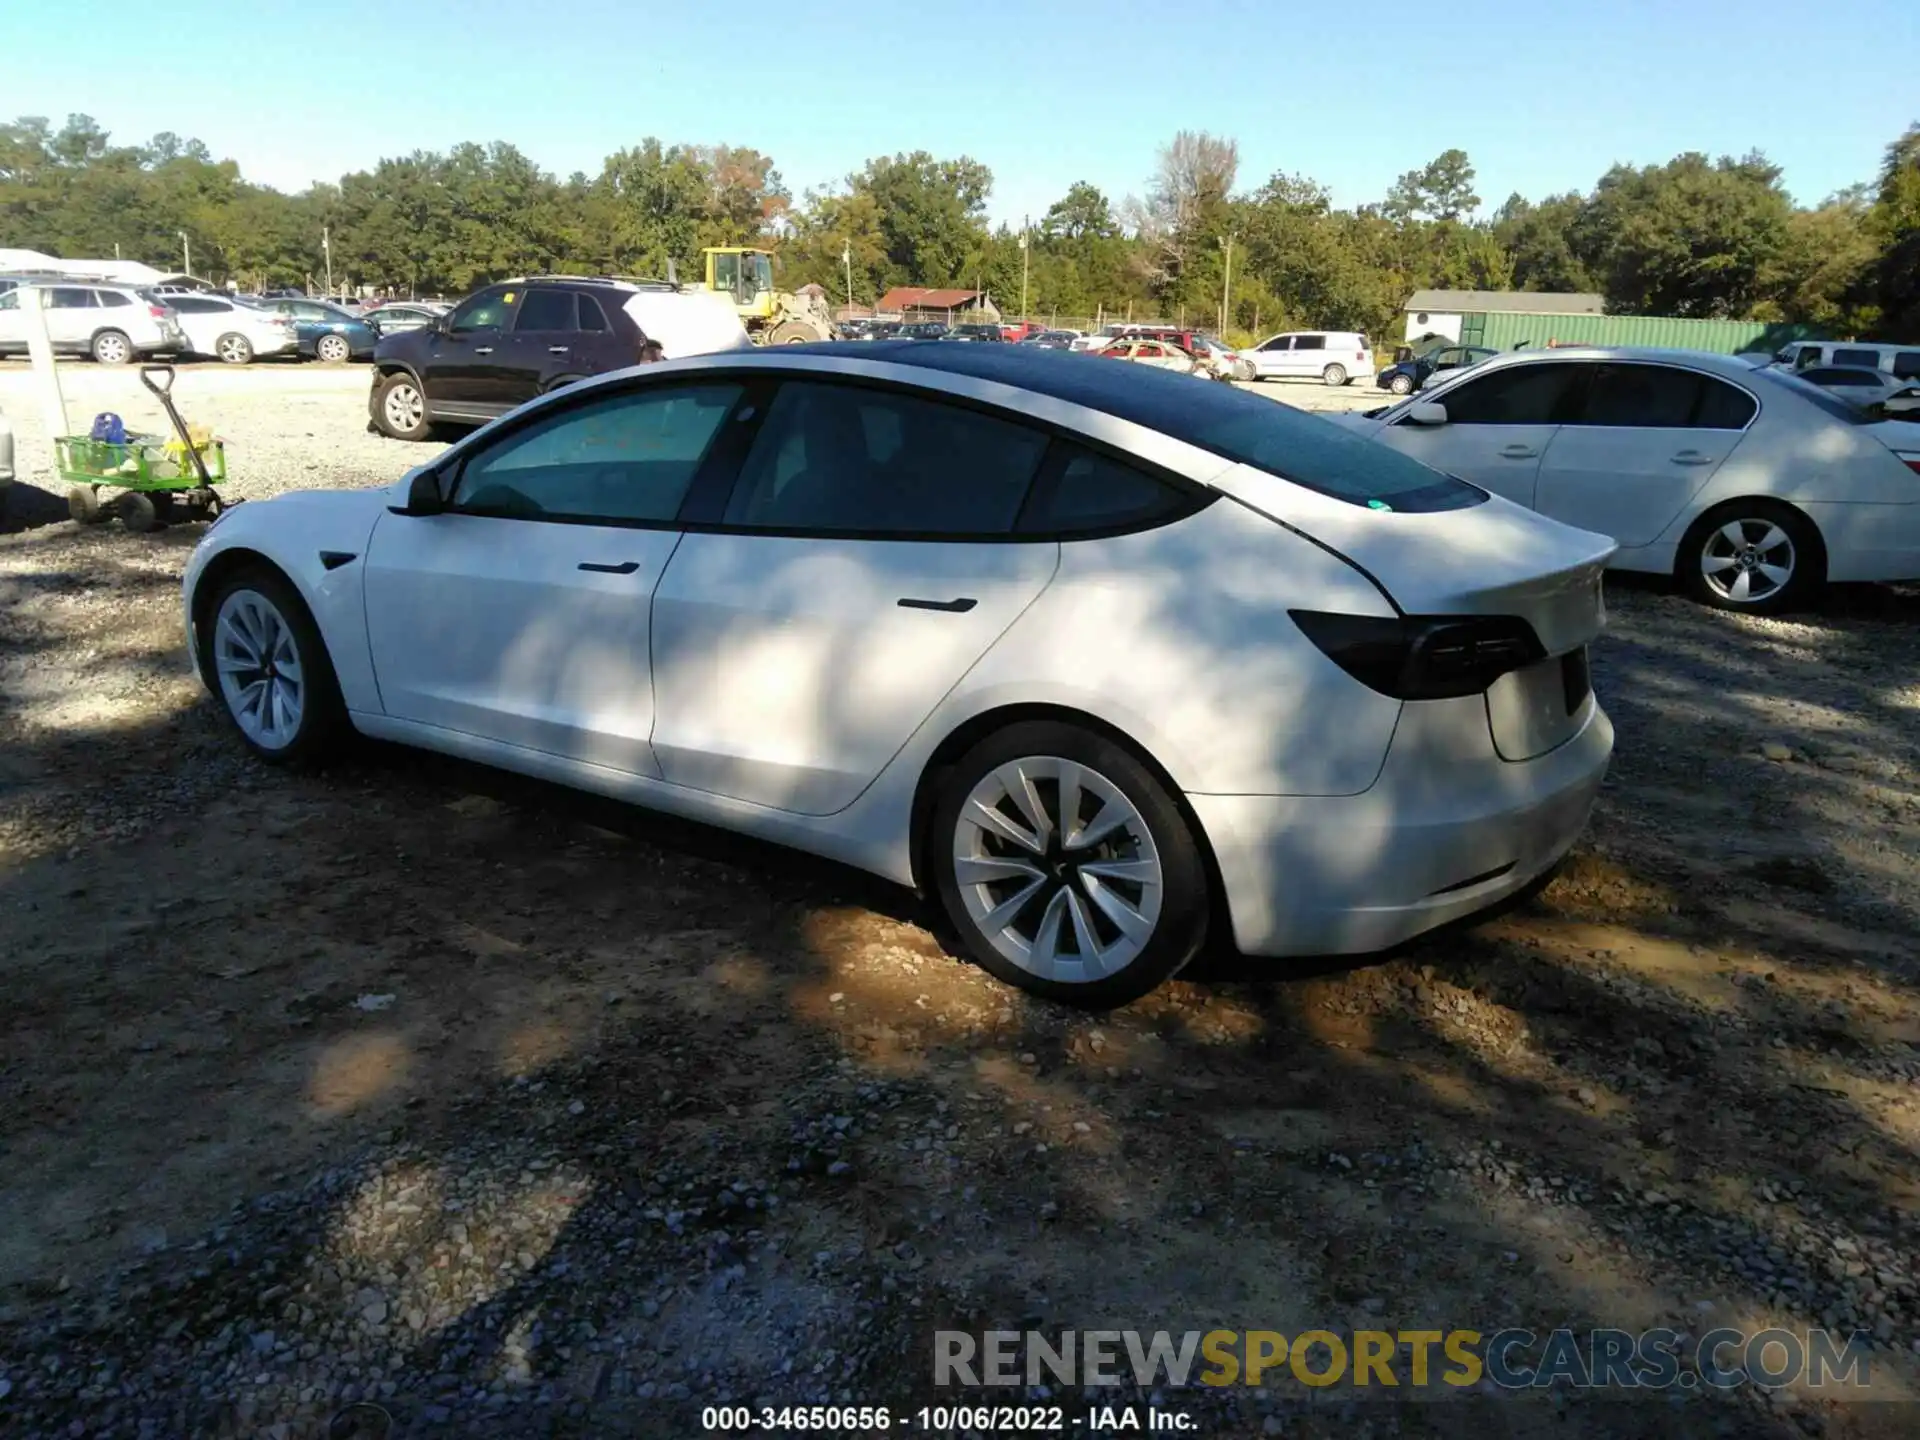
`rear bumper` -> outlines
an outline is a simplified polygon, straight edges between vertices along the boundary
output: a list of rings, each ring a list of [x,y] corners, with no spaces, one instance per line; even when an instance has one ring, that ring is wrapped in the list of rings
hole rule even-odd
[[[1565,856],[1584,828],[1611,757],[1614,730],[1604,712],[1590,699],[1582,726],[1563,745],[1531,760],[1511,764],[1497,758],[1481,698],[1407,705],[1378,782],[1364,794],[1349,797],[1187,796],[1218,860],[1236,945],[1245,954],[1274,956],[1365,953],[1382,950],[1500,903],[1543,874]]]
[[[1838,582],[1896,582],[1920,580],[1920,500],[1913,504],[1801,502],[1801,506],[1819,528],[1827,550],[1829,579]],[[1916,492],[1920,494],[1920,477],[1915,477]]]

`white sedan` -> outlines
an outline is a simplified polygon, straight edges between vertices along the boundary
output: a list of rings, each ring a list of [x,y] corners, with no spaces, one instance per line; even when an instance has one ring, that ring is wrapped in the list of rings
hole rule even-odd
[[[1737,357],[1679,351],[1564,348],[1499,355],[1396,405],[1345,420],[1408,456],[1576,527],[1612,536],[1620,547],[1611,563],[1616,569],[1674,575],[1697,599],[1718,608],[1770,614],[1803,605],[1825,582],[1920,580],[1920,423],[1880,418],[1779,370],[1756,368]]]
[[[731,351],[627,370],[563,388],[488,425],[383,490],[298,492],[226,510],[193,553],[183,585],[193,663],[248,748],[270,762],[314,762],[353,731],[523,772],[808,850],[936,894],[966,950],[995,976],[1043,995],[1094,1006],[1124,1003],[1181,969],[1212,928],[1260,956],[1374,951],[1505,900],[1545,875],[1580,834],[1611,754],[1612,727],[1590,692],[1585,648],[1603,627],[1600,580],[1611,542],[1542,519],[1316,417],[1227,386],[1017,346],[883,342]]]
[[[219,295],[196,293],[167,294],[166,302],[177,316],[191,352],[216,357],[228,364],[246,364],[261,356],[294,354],[297,349],[297,332],[292,320]]]

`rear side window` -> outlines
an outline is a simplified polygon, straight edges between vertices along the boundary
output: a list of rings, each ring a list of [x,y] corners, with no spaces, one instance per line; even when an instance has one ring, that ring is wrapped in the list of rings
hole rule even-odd
[[[1856,366],[1874,369],[1879,367],[1879,352],[1867,349],[1836,349],[1832,356],[1831,363],[1836,366]]]
[[[597,300],[592,296],[581,294],[577,296],[579,330],[586,332],[607,332],[610,328],[606,317]]]
[[[574,329],[575,302],[572,292],[544,289],[530,290],[521,306],[515,328],[520,331],[569,332]]]
[[[1542,363],[1517,365],[1474,379],[1445,392],[1440,401],[1446,408],[1450,423],[1492,425],[1545,425],[1558,423],[1564,402],[1574,381],[1579,378],[1579,367],[1573,364]]]
[[[52,287],[47,292],[46,307],[53,309],[92,308],[97,304],[93,291],[64,287]]]
[[[1909,380],[1920,379],[1920,351],[1902,351],[1896,353],[1893,359],[1892,374],[1897,378]]]
[[[1326,343],[1326,338],[1321,335],[1304,335],[1295,337],[1292,348],[1297,351],[1306,350],[1324,350]]]
[[[125,307],[133,305],[132,298],[122,292],[112,291],[101,291],[95,292],[99,305],[106,307]]]
[[[1075,532],[1092,532],[1149,525],[1173,518],[1193,507],[1193,497],[1133,466],[1060,441],[1018,522],[1021,533],[1070,536]]]
[[[885,536],[1005,535],[1011,531],[1047,445],[1046,437],[1024,426],[957,406],[891,391],[817,382],[782,384],[741,470],[723,520],[748,529],[796,533],[839,532]]]
[[[1740,390],[1695,371],[1660,365],[1603,363],[1589,366],[1590,379],[1578,406],[1566,419],[1566,424],[1623,428],[1679,429],[1686,428],[1741,429],[1753,417],[1755,403]]]

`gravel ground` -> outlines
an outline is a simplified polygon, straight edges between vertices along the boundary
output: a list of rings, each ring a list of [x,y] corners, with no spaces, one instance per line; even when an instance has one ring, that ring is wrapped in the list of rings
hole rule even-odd
[[[1304,1388],[1162,1394],[1205,1435],[1914,1434],[1920,1368],[1920,786],[1920,596],[1846,591],[1796,621],[1731,620],[1644,585],[1615,585],[1595,682],[1619,729],[1619,752],[1589,838],[1533,906],[1366,966],[1280,967],[1221,954],[1125,1013],[1091,1018],[1024,1000],[950,957],[912,896],[765,847],[429,757],[370,746],[321,777],[285,777],[241,758],[182,668],[176,583],[195,533],[77,529],[27,472],[0,554],[0,964],[10,1002],[0,1026],[0,1430],[26,1435],[316,1437],[348,1405],[376,1403],[405,1435],[692,1435],[705,1403],[929,1402],[932,1329],[1578,1327],[1840,1326],[1873,1335],[1877,1405],[1796,1388],[1625,1402],[1573,1395],[1421,1405]],[[180,403],[228,438],[237,494],[384,482],[431,452],[364,432],[365,369],[183,370]],[[71,405],[153,424],[131,375],[69,366]],[[36,454],[24,372],[0,366],[0,403]],[[1349,396],[1306,385],[1268,388],[1285,400]]]

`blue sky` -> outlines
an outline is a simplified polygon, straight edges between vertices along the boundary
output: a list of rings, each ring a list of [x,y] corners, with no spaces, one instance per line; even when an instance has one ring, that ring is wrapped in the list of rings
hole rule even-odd
[[[1296,3],[1292,0],[973,0],[963,5],[873,0],[786,3],[443,0],[330,0],[313,5],[223,0],[0,0],[0,115],[90,113],[124,142],[167,130],[200,138],[255,180],[291,189],[415,149],[506,138],[562,176],[642,137],[751,145],[773,156],[794,194],[836,181],[873,154],[923,148],[941,156],[969,154],[994,170],[993,217],[1037,216],[1075,180],[1090,179],[1115,199],[1143,190],[1157,148],[1178,128],[1203,128],[1238,138],[1243,188],[1283,168],[1322,180],[1343,206],[1380,197],[1395,177],[1455,145],[1469,153],[1488,209],[1514,190],[1533,196],[1589,187],[1612,161],[1660,162],[1683,150],[1768,153],[1803,203],[1874,175],[1884,147],[1920,115],[1914,66],[1920,7],[1910,0],[1444,0],[1426,5]],[[105,36],[152,37],[108,58]]]

